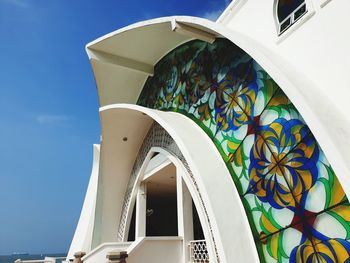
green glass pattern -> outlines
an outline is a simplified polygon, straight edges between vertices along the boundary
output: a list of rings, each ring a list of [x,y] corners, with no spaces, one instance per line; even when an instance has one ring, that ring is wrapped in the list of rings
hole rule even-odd
[[[293,104],[262,67],[240,48],[225,39],[218,39],[212,44],[196,40],[182,45],[172,51],[157,63],[154,76],[147,79],[138,101],[139,105],[160,110],[178,112],[190,118],[204,130],[216,146],[226,164],[239,193],[250,224],[260,258],[262,262],[349,262],[350,246],[350,206],[346,196],[331,166],[307,125]]]

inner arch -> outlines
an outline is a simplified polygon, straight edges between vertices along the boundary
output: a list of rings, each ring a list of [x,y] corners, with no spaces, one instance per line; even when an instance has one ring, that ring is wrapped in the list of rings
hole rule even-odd
[[[261,261],[271,262],[296,261],[300,260],[344,262],[349,258],[350,248],[350,213],[348,200],[330,164],[309,128],[298,111],[281,89],[258,63],[237,46],[225,39],[218,39],[212,44],[196,40],[182,45],[169,53],[156,65],[154,77],[148,79],[139,98],[138,104],[144,106],[161,110],[178,112],[190,118],[202,128],[213,141],[221,155],[229,171],[243,202],[260,257]]]

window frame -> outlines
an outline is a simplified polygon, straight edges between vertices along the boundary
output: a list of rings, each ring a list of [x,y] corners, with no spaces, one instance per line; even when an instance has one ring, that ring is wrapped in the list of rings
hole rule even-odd
[[[313,4],[311,0],[305,0],[303,5],[302,3],[297,9],[296,9],[280,23],[279,19],[278,18],[278,4],[280,0],[274,0],[273,12],[276,28],[276,33],[277,35],[276,40],[277,44],[281,42],[289,36],[308,20],[315,14],[315,10]],[[284,29],[281,32],[280,28],[281,24],[289,18],[291,18],[289,17],[293,16],[293,22]],[[294,15],[298,10],[298,9],[304,5],[305,3],[305,7],[306,11],[296,19],[294,19]]]
[[[305,15],[306,15],[308,11],[306,1],[305,1],[301,4],[282,21],[279,21],[278,14],[278,7],[277,5],[276,11],[277,9],[277,18],[279,23],[278,28],[279,35],[283,34],[284,32]],[[297,17],[296,16],[298,12],[298,11],[303,10],[301,14]],[[278,0],[277,3],[277,4],[282,0]],[[283,27],[284,23],[287,26]],[[289,21],[289,23],[287,24],[285,23]]]
[[[325,7],[330,1],[331,3],[331,0],[320,0],[320,4],[321,8]]]

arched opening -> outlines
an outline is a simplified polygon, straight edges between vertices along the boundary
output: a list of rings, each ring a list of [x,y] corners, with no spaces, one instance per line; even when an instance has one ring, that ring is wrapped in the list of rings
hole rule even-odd
[[[178,223],[177,198],[176,175],[176,167],[172,164],[170,164],[151,175],[143,181],[147,196],[146,201],[146,236],[178,236]]]
[[[277,9],[276,7],[277,14],[278,28],[279,34],[281,34],[285,31],[293,24],[305,14],[306,14],[307,10],[306,1],[304,0],[277,0]]]
[[[129,181],[134,185],[133,190],[135,197],[133,203],[129,205],[129,211],[127,212],[130,222],[126,229],[127,242],[136,242],[141,239],[147,239],[169,241],[180,238],[182,246],[182,251],[184,262],[203,263],[209,262],[209,256],[210,242],[206,241],[211,239],[207,229],[202,226],[203,220],[203,209],[200,204],[199,198],[192,195],[188,187],[188,173],[181,160],[177,157],[163,149],[153,147],[146,156],[141,153],[138,157],[143,163],[138,179]],[[162,133],[162,138],[156,135],[159,141],[165,142],[167,133]],[[156,123],[148,134],[153,134],[153,129],[159,127]],[[174,250],[179,249],[174,244]],[[148,136],[145,140],[147,146]]]

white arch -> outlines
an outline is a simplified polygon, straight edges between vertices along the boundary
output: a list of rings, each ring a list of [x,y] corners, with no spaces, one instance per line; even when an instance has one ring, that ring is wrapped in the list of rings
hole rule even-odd
[[[74,259],[74,253],[81,251],[89,251],[91,248],[94,220],[94,213],[96,206],[96,202],[97,188],[99,172],[100,150],[100,145],[94,144],[93,147],[93,162],[91,174],[83,205],[78,223],[67,255],[67,259]]]
[[[126,238],[128,235],[128,231],[130,227],[131,219],[134,205],[136,201],[136,197],[139,185],[144,179],[144,175],[145,169],[148,165],[151,159],[151,156],[155,153],[161,154],[169,160],[174,164],[177,170],[177,174],[180,174],[186,185],[191,195],[193,201],[196,207],[205,238],[207,242],[207,247],[209,255],[211,262],[217,262],[216,257],[216,245],[213,241],[214,237],[212,235],[211,231],[211,226],[208,221],[207,214],[206,216],[205,208],[202,203],[201,196],[193,182],[190,175],[186,170],[181,160],[165,149],[158,147],[152,147],[145,158],[141,168],[134,183],[133,189],[131,195],[129,204],[127,210],[127,218],[126,223],[124,227],[124,242],[127,241]],[[186,244],[184,244],[185,249],[188,249]]]
[[[326,94],[311,80],[307,76],[270,49],[257,42],[248,36],[230,29],[223,25],[202,18],[182,16],[175,16],[149,20],[134,24],[113,32],[94,41],[87,45],[87,51],[93,66],[99,93],[101,106],[120,102],[135,103],[147,77],[148,66],[152,66],[168,52],[177,46],[194,38],[190,36],[175,37],[169,41],[171,27],[167,32],[164,28],[158,29],[159,25],[173,24],[175,21],[220,37],[225,37],[241,48],[261,65],[288,96],[304,118],[326,155],[344,189],[345,193],[350,197],[350,149],[350,118],[327,98]],[[135,49],[139,49],[148,54],[154,54],[153,58],[148,58],[145,70],[141,75],[136,71],[145,66],[144,60],[141,64],[132,64],[137,66],[137,70],[126,70],[122,67],[121,75],[126,75],[126,71],[131,74],[126,77],[130,82],[119,82],[117,77],[112,77],[116,69],[106,68],[109,62],[120,59],[118,56],[114,57],[113,45],[128,40],[132,43],[136,41],[140,43],[134,43]],[[150,30],[155,29],[152,35],[153,38],[159,37],[159,42],[163,39],[167,42],[163,48],[152,42],[149,47],[144,40],[146,30]],[[112,56],[101,60],[96,55],[95,50],[106,52],[111,52]],[[136,51],[122,47],[123,55],[127,56]],[[106,83],[113,84],[104,90]],[[127,94],[124,88],[128,85]],[[99,81],[99,73],[103,80]],[[129,63],[136,62],[130,59]]]
[[[215,146],[202,129],[185,116],[175,113],[158,111],[134,105],[126,104],[116,104],[107,106],[100,109],[102,119],[104,115],[121,113],[125,116],[128,112],[132,114],[145,114],[158,123],[167,131],[174,140],[187,162],[191,170],[196,181],[206,208],[207,215],[210,220],[212,229],[213,236],[215,240],[218,253],[221,262],[231,262],[233,258],[239,262],[258,262],[259,260],[253,237],[241,200],[228,170]],[[106,190],[100,187],[98,199],[103,200],[100,204],[100,209],[96,210],[95,228],[106,228],[101,230],[99,234],[102,242],[108,242],[108,239],[104,239],[104,235],[113,231],[113,226],[107,224],[107,222],[112,220],[106,217],[113,215],[115,221],[114,226],[116,230],[120,214],[120,206],[123,199],[116,200],[110,189]],[[113,180],[118,179],[116,182],[127,181],[122,178],[128,178],[130,173],[119,173],[115,171],[108,176],[104,173],[108,173],[105,169],[101,169],[100,177],[104,185],[111,185]],[[127,165],[129,156],[124,154],[118,162],[118,168],[123,169],[120,165]],[[101,149],[101,158],[103,159],[103,149],[104,143],[111,144],[103,138]],[[107,226],[102,226],[98,224],[102,217]],[[122,123],[117,130],[123,130]],[[106,167],[109,165],[101,163],[101,167]],[[114,161],[112,156],[104,158],[111,158],[110,162]],[[128,121],[137,123],[136,119]],[[118,147],[115,143],[112,148]],[[121,147],[119,151],[123,151]]]

